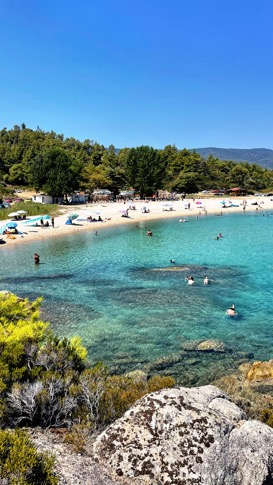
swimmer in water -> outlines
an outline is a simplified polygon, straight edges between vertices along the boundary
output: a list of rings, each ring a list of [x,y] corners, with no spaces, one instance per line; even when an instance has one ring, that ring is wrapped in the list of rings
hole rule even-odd
[[[210,281],[209,280],[207,276],[206,276],[203,281],[204,285],[208,285]]]
[[[34,260],[35,264],[39,264],[40,262],[40,256],[36,253],[34,253]]]
[[[237,315],[237,313],[234,305],[234,303],[231,307],[226,310],[226,314],[229,316],[233,317],[233,316]]]

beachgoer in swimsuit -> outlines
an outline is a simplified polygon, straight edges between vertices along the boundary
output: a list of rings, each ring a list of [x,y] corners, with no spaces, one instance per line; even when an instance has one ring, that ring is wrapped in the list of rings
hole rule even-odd
[[[35,264],[39,264],[40,262],[40,256],[36,253],[34,253],[34,260]]]

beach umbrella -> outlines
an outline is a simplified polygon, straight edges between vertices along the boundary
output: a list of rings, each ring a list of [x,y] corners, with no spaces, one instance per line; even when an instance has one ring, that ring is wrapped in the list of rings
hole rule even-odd
[[[120,213],[124,213],[128,212],[128,209],[123,209],[119,210]]]
[[[71,214],[73,215],[69,215],[68,218],[74,220],[78,218],[80,216],[77,214]]]
[[[173,205],[174,204],[168,203],[164,203],[161,205],[169,207]]]
[[[17,227],[17,223],[15,222],[8,222],[6,225],[6,227],[11,228],[16,228]]]
[[[22,215],[27,214],[27,211],[23,210],[19,210],[18,212],[17,210],[17,214],[21,214]]]
[[[8,213],[8,217],[16,217],[18,214],[18,212],[13,212],[9,214]]]
[[[197,201],[196,204],[198,205],[202,205],[202,201]]]

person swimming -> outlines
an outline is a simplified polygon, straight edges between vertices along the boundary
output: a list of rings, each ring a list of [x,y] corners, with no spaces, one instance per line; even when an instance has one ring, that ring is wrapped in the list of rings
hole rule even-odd
[[[175,263],[175,260],[171,259],[170,258],[170,263]]]
[[[148,230],[146,233],[147,236],[152,236],[153,234],[151,230]]]
[[[36,253],[34,253],[34,262],[35,264],[39,264],[40,262],[40,256]]]
[[[208,285],[210,281],[208,277],[206,276],[203,281],[204,285]]]
[[[233,317],[233,316],[237,315],[237,314],[234,304],[226,310],[226,314],[229,316]]]
[[[187,276],[188,284],[188,285],[192,285],[195,284],[195,281],[193,276]]]

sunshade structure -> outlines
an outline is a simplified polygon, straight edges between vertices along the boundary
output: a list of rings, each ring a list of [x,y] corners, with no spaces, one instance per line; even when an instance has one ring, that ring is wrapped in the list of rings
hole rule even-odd
[[[20,215],[26,215],[27,213],[28,212],[24,210],[21,210],[17,211],[17,214]]]
[[[12,218],[18,216],[18,212],[13,212],[9,214],[8,213],[8,218]]]
[[[73,215],[68,215],[68,219],[74,220],[78,218],[80,216],[77,214],[71,214]]]
[[[8,222],[6,225],[7,228],[12,229],[17,227],[17,223],[15,222]]]

